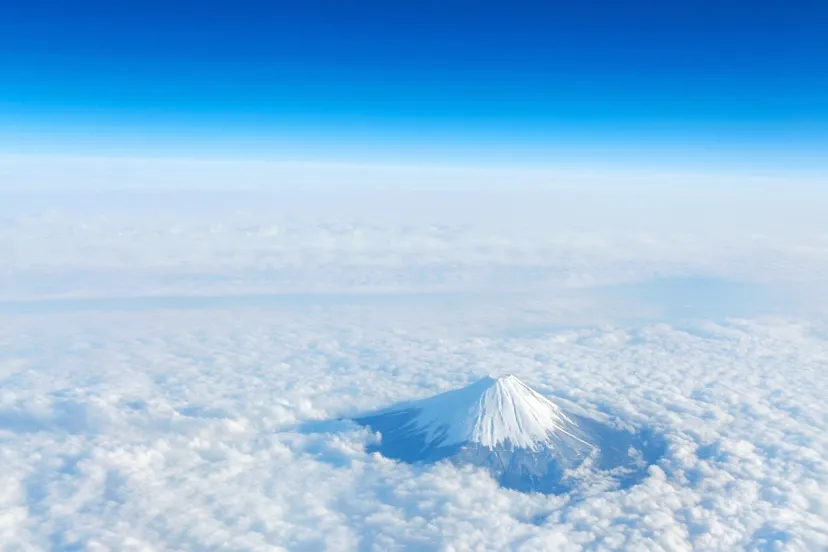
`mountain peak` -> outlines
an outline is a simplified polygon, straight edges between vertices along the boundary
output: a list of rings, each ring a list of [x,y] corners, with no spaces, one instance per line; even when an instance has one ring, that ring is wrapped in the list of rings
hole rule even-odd
[[[586,441],[577,436],[578,432],[571,421],[559,407],[530,388],[514,375],[508,374],[496,378],[486,377],[466,387],[440,394],[430,398],[405,404],[395,410],[414,414],[401,428],[403,433],[423,434],[425,447],[439,447],[474,444],[494,450],[508,450],[521,449],[538,450],[545,447],[553,447],[563,439],[574,439],[589,447]]]
[[[478,381],[478,383],[485,381],[489,382],[492,384],[500,382],[503,382],[511,380],[515,380],[520,381],[518,377],[511,373],[508,373],[497,376],[490,375],[485,377]]]
[[[400,404],[354,419],[382,435],[379,443],[369,448],[387,457],[414,463],[431,463],[443,460],[485,467],[503,486],[517,490],[550,493],[565,492],[582,482],[603,481],[622,486],[634,484],[646,475],[647,466],[662,454],[661,443],[651,434],[636,435],[610,427],[580,415],[568,413],[529,387],[512,373],[495,377],[487,376],[467,386],[424,399]],[[591,474],[594,470],[605,472],[596,480]]]

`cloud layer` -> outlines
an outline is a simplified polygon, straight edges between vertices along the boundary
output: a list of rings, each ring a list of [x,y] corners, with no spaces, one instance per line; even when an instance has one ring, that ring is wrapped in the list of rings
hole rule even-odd
[[[259,293],[494,291],[500,292],[614,285],[647,280],[657,276],[704,276],[759,283],[828,284],[828,211],[800,206],[794,219],[785,209],[791,205],[708,194],[700,198],[665,195],[626,197],[618,193],[413,193],[400,194],[355,192],[325,196],[306,194],[135,194],[118,195],[40,196],[5,198],[8,211],[0,215],[0,299],[76,296],[177,295]]]
[[[552,273],[580,282],[588,272],[612,283],[640,280],[675,263],[712,279],[743,265],[777,283],[823,262],[819,234],[775,237],[792,260],[788,264],[746,248],[727,254],[729,242],[746,244],[743,233],[723,234],[710,250],[682,242],[675,233],[644,232],[630,249],[619,248],[624,232],[592,241],[499,230],[483,223],[449,221],[442,226],[367,217],[354,227],[329,219],[294,223],[239,219],[226,212],[213,222],[202,212],[198,224],[149,216],[86,218],[70,214],[48,219],[4,219],[4,296],[9,300],[65,294],[107,296],[118,290],[158,290],[165,277],[180,276],[168,288],[178,293],[209,288],[201,280],[189,288],[183,275],[195,270],[233,285],[211,288],[256,293],[255,270],[269,259],[284,271],[295,255],[297,269],[285,289],[295,291],[304,273],[314,285],[358,285],[376,293],[393,281],[410,291],[428,289],[412,279],[427,266],[439,266],[463,283],[483,269],[504,271],[478,294],[461,294],[463,286],[446,286],[452,295],[388,294],[381,300],[354,294],[336,302],[305,295],[266,304],[207,301],[192,309],[170,300],[130,309],[119,303],[0,313],[0,540],[8,550],[600,550],[611,549],[734,550],[816,550],[828,548],[828,377],[828,328],[823,317],[797,313],[663,317],[639,296],[548,291],[529,294],[495,294],[499,282],[545,281]],[[365,451],[378,438],[362,427],[332,420],[463,386],[484,376],[512,373],[561,404],[619,427],[650,428],[666,438],[667,451],[642,483],[627,490],[551,496],[524,494],[499,488],[484,471],[447,465],[410,466]],[[32,275],[60,282],[56,289],[39,287]]]
[[[3,542],[38,548],[138,549],[189,548],[318,550],[323,549],[586,549],[666,547],[677,549],[817,549],[828,546],[828,476],[824,366],[828,360],[827,327],[786,320],[736,321],[726,325],[703,323],[686,328],[657,324],[636,328],[573,329],[504,338],[497,314],[470,307],[480,322],[470,329],[451,320],[437,324],[415,312],[391,318],[395,310],[342,307],[315,311],[243,309],[202,313],[177,312],[20,317],[4,325],[3,390],[0,399],[4,501],[2,511]],[[364,452],[375,436],[345,423],[312,434],[298,429],[303,421],[335,418],[456,387],[483,374],[512,371],[545,393],[618,424],[652,427],[667,437],[668,453],[642,484],[627,490],[584,497],[524,495],[501,489],[482,471],[445,466],[419,467],[400,464]]]

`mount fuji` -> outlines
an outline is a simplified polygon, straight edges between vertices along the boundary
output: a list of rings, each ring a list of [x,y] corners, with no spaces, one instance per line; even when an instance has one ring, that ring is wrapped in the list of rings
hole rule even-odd
[[[649,431],[634,433],[614,428],[589,418],[566,411],[512,375],[496,378],[486,377],[468,386],[421,400],[401,404],[356,418],[356,422],[381,434],[380,443],[371,449],[387,457],[411,463],[432,463],[444,460],[484,467],[505,487],[526,492],[558,493],[570,491],[584,483],[602,482],[602,487],[628,487],[644,477],[648,466],[663,453],[663,444]]]

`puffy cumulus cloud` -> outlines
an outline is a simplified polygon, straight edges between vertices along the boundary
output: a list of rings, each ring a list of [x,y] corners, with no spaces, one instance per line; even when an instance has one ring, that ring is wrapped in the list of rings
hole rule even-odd
[[[824,283],[828,265],[825,217],[781,219],[773,209],[749,222],[718,202],[674,211],[618,205],[615,196],[596,208],[591,198],[504,202],[496,198],[416,195],[385,203],[373,196],[234,203],[223,196],[207,207],[186,195],[144,198],[130,195],[119,207],[85,200],[52,211],[8,209],[0,217],[0,541],[9,550],[533,550],[818,550],[828,548],[828,377],[828,332],[823,311],[778,310],[773,318],[742,308],[767,299],[744,284],[719,286],[723,278],[762,283]],[[510,372],[569,408],[620,426],[650,429],[665,439],[666,451],[644,482],[627,490],[542,496],[500,489],[484,471],[447,465],[411,466],[364,452],[377,436],[340,418],[466,385],[484,375]],[[648,280],[653,274],[711,277],[582,292],[572,288]],[[693,218],[719,209],[724,215]]]
[[[74,313],[5,316],[0,325],[0,540],[10,549],[152,550],[157,549],[286,550],[693,550],[818,550],[828,548],[828,412],[823,398],[828,394],[828,326],[805,319],[759,318],[720,322],[629,323],[575,328],[549,323],[559,315],[552,304],[437,303],[425,306],[395,304],[136,312]],[[502,489],[482,470],[447,465],[415,466],[396,463],[364,450],[377,436],[337,418],[466,384],[484,374],[511,372],[560,402],[618,425],[652,428],[667,440],[667,452],[641,484],[622,491],[550,496],[523,494]]]

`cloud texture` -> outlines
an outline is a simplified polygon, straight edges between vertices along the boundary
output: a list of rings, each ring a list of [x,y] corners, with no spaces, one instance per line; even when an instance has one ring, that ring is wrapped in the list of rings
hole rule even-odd
[[[828,377],[828,327],[822,317],[800,314],[700,317],[623,316],[603,304],[604,295],[547,292],[541,295],[389,295],[383,300],[322,301],[300,296],[293,302],[265,305],[207,304],[192,310],[165,303],[141,309],[107,308],[0,314],[0,543],[8,550],[592,550],[818,550],[828,548]],[[485,375],[510,372],[561,403],[621,427],[651,428],[667,440],[666,454],[643,483],[623,491],[555,496],[522,494],[499,488],[484,471],[447,465],[409,466],[364,451],[377,437],[351,423],[327,421],[466,385]],[[81,271],[118,268],[113,252],[124,251],[126,266],[161,266],[176,256],[218,278],[249,270],[258,257],[252,243],[281,243],[286,250],[326,262],[302,260],[302,270],[321,279],[360,274],[377,289],[364,267],[381,260],[405,272],[430,258],[461,273],[479,262],[524,274],[528,269],[504,253],[524,239],[469,223],[466,230],[440,230],[421,224],[331,230],[319,222],[301,228],[309,241],[261,237],[266,226],[233,226],[232,239],[189,228],[177,246],[169,226],[143,214],[134,242],[102,228],[127,227],[127,222],[38,223],[40,234],[6,226],[6,271],[44,270],[77,278],[74,291],[94,288]],[[575,275],[574,266],[611,266],[613,283],[628,275],[604,248],[592,263],[589,243],[566,243],[584,254],[560,270]],[[646,270],[669,265],[670,257],[632,248]],[[530,251],[533,266],[558,267],[542,248]],[[126,253],[131,244],[149,244],[147,261]],[[673,237],[653,234],[665,252]],[[10,299],[34,295],[3,287]],[[810,251],[800,258],[812,263],[823,253]],[[232,262],[233,243],[244,261]],[[755,268],[764,262],[743,252]],[[337,267],[327,277],[320,266]]]

